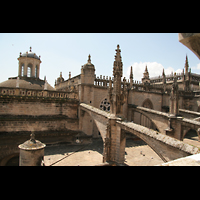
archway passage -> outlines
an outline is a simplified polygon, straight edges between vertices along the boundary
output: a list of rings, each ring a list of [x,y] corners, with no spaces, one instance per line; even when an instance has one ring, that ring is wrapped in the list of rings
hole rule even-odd
[[[154,130],[159,131],[159,130],[153,121],[148,117],[142,113],[141,112],[133,111],[132,112],[131,117],[131,121],[133,121],[135,123],[143,126]]]
[[[19,166],[19,153],[15,153],[10,155],[9,155],[3,158],[0,162],[1,166]]]
[[[198,136],[196,130],[192,129],[191,129],[185,134],[184,138],[186,138],[194,140],[198,140]]]
[[[131,121],[132,121],[137,124],[141,125],[154,130],[159,131],[157,127],[154,122],[153,122],[151,118],[150,118],[144,114],[140,112],[134,111],[132,111]],[[146,98],[142,104],[142,107],[150,109],[153,109],[153,104],[149,98],[147,98],[147,100]]]
[[[6,164],[6,166],[19,166],[19,155],[17,156],[12,157],[9,161],[8,159],[8,162]]]
[[[196,131],[197,130],[191,129],[189,131],[188,130],[184,136],[183,134],[183,142],[190,144],[194,146],[200,147],[200,142],[198,142],[198,135]]]

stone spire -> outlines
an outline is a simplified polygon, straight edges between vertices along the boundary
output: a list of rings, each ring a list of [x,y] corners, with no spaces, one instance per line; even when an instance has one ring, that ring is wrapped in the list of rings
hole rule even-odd
[[[131,65],[130,75],[130,79],[133,79],[133,72],[132,67]]]
[[[121,53],[120,55],[121,51],[119,48],[121,47],[118,45],[117,44],[117,49],[115,50],[116,52],[114,64],[113,69],[113,74],[114,78],[117,74],[121,77],[123,76],[123,64],[121,58]]]
[[[133,72],[132,67],[131,65],[130,76],[130,88],[132,88],[133,84]]]
[[[115,60],[113,66],[113,70],[114,82],[114,86],[113,90],[116,95],[119,95],[121,90],[121,78],[123,74],[123,70],[122,68],[123,66],[120,53],[122,51],[119,49],[119,45],[117,45],[117,49],[114,51],[116,51]]]
[[[121,78],[123,74],[123,65],[120,53],[122,51],[119,49],[119,45],[117,45],[117,49],[114,51],[116,51],[115,60],[113,66],[113,74],[114,78],[113,83],[113,89],[111,89],[111,83],[110,81],[109,94],[109,100],[111,104],[111,113],[115,115],[121,116],[123,115],[123,111],[122,107],[126,100],[127,96],[125,89],[125,86],[122,91],[121,84]],[[125,79],[124,80],[125,82]]]
[[[148,69],[146,64],[145,71],[143,74],[142,83],[146,85],[150,84],[149,74]]]
[[[162,76],[164,77],[165,76],[165,72],[163,67],[163,71]]]
[[[189,67],[187,54],[186,54],[185,67],[185,73],[189,73],[188,72]]]
[[[145,71],[143,74],[144,78],[149,78],[149,74],[148,69],[146,64]]]

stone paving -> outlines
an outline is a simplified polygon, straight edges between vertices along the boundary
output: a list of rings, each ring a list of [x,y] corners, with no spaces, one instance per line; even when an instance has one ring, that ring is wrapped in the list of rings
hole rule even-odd
[[[130,166],[152,166],[164,163],[164,162],[149,146],[144,142],[140,140],[138,141],[134,141],[130,139],[126,141],[125,156],[125,163]]]
[[[56,166],[93,166],[102,163],[103,143],[101,139],[97,139],[92,143],[88,145],[65,145],[65,144],[50,146],[45,147],[45,154],[44,161],[46,166],[51,166],[49,165]],[[143,141],[139,140],[140,141],[135,141],[132,139],[127,139],[126,147],[125,164],[132,166],[149,166],[158,165],[164,163],[154,151],[147,145]]]

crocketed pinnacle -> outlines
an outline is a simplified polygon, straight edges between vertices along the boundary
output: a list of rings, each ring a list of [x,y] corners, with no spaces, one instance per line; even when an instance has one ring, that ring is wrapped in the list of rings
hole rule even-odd
[[[130,75],[130,79],[133,79],[133,72],[132,67],[131,65]]]
[[[114,51],[116,51],[115,60],[113,66],[113,74],[114,78],[117,74],[121,77],[123,76],[123,68],[122,70],[123,65],[121,57],[121,53],[120,55],[121,52],[120,47],[121,46],[117,45],[117,49]]]
[[[189,67],[187,54],[186,54],[185,67],[185,72],[188,72]]]

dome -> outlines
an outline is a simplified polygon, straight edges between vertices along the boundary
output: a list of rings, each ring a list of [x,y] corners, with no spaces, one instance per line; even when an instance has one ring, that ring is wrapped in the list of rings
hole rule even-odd
[[[28,52],[28,55],[27,53],[23,53],[20,57],[28,57],[35,58],[39,60],[41,59],[36,55],[36,54],[32,52]]]
[[[85,64],[83,66],[84,69],[90,68],[94,69],[94,66],[91,62],[91,58],[90,53],[88,57],[88,62]]]
[[[18,147],[21,149],[26,150],[37,150],[42,149],[47,146],[41,142],[37,140],[35,140],[35,134],[33,133],[29,136],[31,136],[30,140],[27,141],[22,144],[21,143]]]
[[[19,88],[28,89],[44,90],[45,81],[37,78],[33,78],[25,77],[27,78],[21,77],[20,78],[18,81],[19,85]],[[17,77],[13,77],[15,78],[9,78],[8,80],[1,83],[0,82],[0,87],[16,88],[17,82]],[[50,90],[55,91],[55,87],[54,89],[50,84],[47,83],[47,90]]]
[[[31,48],[32,49],[30,46],[30,51],[22,54],[20,52],[20,57],[26,57],[35,58],[39,60],[40,60],[40,57],[37,56],[36,53],[32,52]]]

